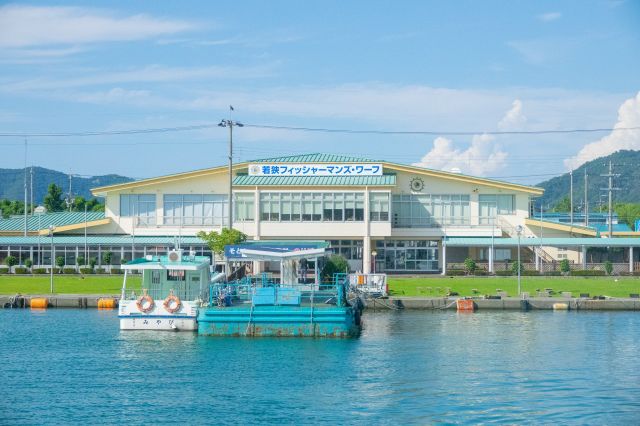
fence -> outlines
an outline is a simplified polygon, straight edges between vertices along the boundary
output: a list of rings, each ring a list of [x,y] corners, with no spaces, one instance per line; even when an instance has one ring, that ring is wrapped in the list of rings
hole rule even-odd
[[[539,271],[541,274],[548,273],[561,273],[560,262],[541,262],[538,268],[534,262],[521,262],[525,271]],[[585,266],[581,263],[573,263],[569,262],[570,271],[606,271],[605,263],[587,263]],[[630,273],[628,261],[621,263],[612,263],[612,274],[616,275],[626,274]],[[503,271],[511,271],[513,268],[513,262],[494,262],[494,272]],[[447,271],[458,270],[465,270],[465,263],[447,263]],[[489,272],[489,264],[486,262],[476,262],[477,271]],[[640,262],[633,262],[633,272],[640,272]]]

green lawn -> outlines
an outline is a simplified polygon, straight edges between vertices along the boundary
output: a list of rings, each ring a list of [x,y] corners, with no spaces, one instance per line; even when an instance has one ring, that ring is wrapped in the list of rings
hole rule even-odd
[[[448,290],[457,292],[462,296],[487,295],[495,295],[499,291],[506,291],[509,296],[517,295],[517,277],[423,277],[419,278],[407,277],[389,277],[389,293],[394,296],[412,296],[433,297],[446,295]],[[640,278],[636,277],[522,277],[522,291],[529,292],[531,296],[535,296],[538,289],[552,288],[556,295],[563,291],[570,291],[575,298],[582,293],[588,293],[592,296],[603,295],[614,297],[628,297],[632,293],[640,293]]]
[[[54,293],[79,294],[119,294],[122,286],[123,276],[91,276],[85,275],[83,279],[80,275],[54,275]],[[2,275],[0,278],[0,294],[48,294],[50,291],[50,275],[44,275],[26,276],[18,275]],[[127,279],[128,286],[133,285],[136,289],[140,284],[140,276],[132,276]]]

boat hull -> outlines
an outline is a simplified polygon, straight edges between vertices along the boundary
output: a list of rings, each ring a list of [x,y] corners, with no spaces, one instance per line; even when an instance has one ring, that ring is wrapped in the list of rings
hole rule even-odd
[[[166,310],[161,301],[155,301],[153,309],[146,313],[140,311],[137,306],[136,301],[132,300],[121,301],[119,310],[120,330],[146,330],[169,331],[197,331],[197,303],[192,301],[183,301],[179,310],[175,312],[170,312]]]

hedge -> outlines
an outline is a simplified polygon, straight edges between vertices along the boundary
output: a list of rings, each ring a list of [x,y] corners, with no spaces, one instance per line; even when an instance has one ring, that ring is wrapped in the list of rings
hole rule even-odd
[[[28,268],[22,267],[14,267],[14,273],[17,274],[28,274],[29,272]]]
[[[461,269],[450,269],[446,271],[446,275],[451,276],[461,276],[466,275],[466,271]]]
[[[499,270],[501,271],[496,271],[495,274],[497,276],[511,276],[513,275],[513,271],[509,270]]]
[[[124,272],[124,270],[120,269],[112,269],[111,272],[111,274],[116,274],[114,275],[123,274]]]
[[[48,270],[45,268],[32,268],[32,273],[35,274],[44,274],[48,273]]]
[[[104,274],[106,273],[106,269],[104,268],[96,268],[95,271],[96,274]]]
[[[63,271],[64,274],[76,274],[77,272],[75,268],[64,268]]]
[[[0,274],[5,274],[9,273],[7,267],[0,267]]]
[[[88,267],[81,267],[80,269],[80,273],[83,274],[94,274],[94,270],[92,268]]]
[[[606,276],[606,272],[601,270],[573,270],[575,271],[571,271],[571,275],[574,276]]]

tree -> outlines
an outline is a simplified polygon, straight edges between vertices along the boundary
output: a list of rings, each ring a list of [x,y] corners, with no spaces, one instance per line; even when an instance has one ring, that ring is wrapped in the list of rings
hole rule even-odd
[[[112,257],[112,253],[111,251],[107,251],[102,254],[102,260],[103,264],[107,265],[107,266],[111,265]]]
[[[477,268],[476,262],[471,258],[467,258],[464,260],[464,264],[465,270],[468,275],[473,275]]]
[[[208,232],[200,231],[197,235],[197,237],[204,241],[212,252],[217,255],[222,256],[224,252],[225,245],[232,245],[239,244],[247,240],[247,235],[235,229],[223,228],[220,233],[214,231]]]
[[[63,268],[65,265],[65,258],[62,256],[57,256],[55,260],[56,266],[58,266],[58,268]]]
[[[604,268],[607,275],[611,275],[613,271],[613,265],[611,261],[608,260],[604,262]]]
[[[519,270],[521,275],[523,274],[524,270],[524,265],[520,262],[516,261],[512,263],[512,271],[514,274],[518,274],[518,270]]]
[[[48,212],[55,212],[64,211],[65,204],[61,197],[62,197],[62,188],[53,183],[49,185],[47,193],[44,199],[44,205]]]
[[[26,267],[30,269],[32,267],[33,263],[33,262],[30,258],[26,259],[24,263]]]
[[[76,259],[76,263],[78,266],[82,266],[86,265],[85,257],[83,255],[79,255]]]
[[[327,282],[333,282],[333,278],[334,274],[339,273],[343,273],[347,272],[349,267],[347,259],[341,255],[337,254],[332,254],[327,260],[321,272],[322,281]]]
[[[619,203],[615,205],[614,210],[618,216],[620,222],[626,223],[630,227],[634,230],[635,223],[640,217],[640,204],[632,203]]]
[[[24,214],[24,203],[20,201],[4,199],[0,200],[0,214],[3,218],[7,218],[14,215],[20,215]]]
[[[566,196],[561,199],[552,207],[551,211],[554,212],[570,212],[571,208],[571,204],[570,197]],[[574,211],[576,210],[576,206],[574,202]]]
[[[90,257],[89,261],[89,265],[92,270],[94,269],[97,263],[97,261],[96,257]]]
[[[9,268],[9,272],[11,272],[11,268],[16,265],[17,265],[18,261],[16,257],[10,255],[5,258],[5,263],[8,267]]]
[[[565,274],[570,272],[570,265],[568,259],[562,259],[560,263],[560,271]]]

